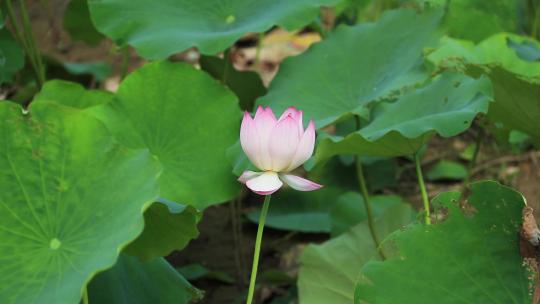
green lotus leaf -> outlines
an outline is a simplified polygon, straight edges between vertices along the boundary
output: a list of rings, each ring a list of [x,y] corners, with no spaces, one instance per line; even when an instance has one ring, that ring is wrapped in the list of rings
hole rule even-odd
[[[318,128],[324,127],[344,116],[353,113],[367,116],[369,104],[413,84],[418,83],[428,78],[423,69],[422,50],[436,40],[436,31],[442,14],[440,10],[426,11],[420,15],[411,10],[398,10],[385,13],[377,23],[366,23],[351,27],[341,26],[322,42],[312,46],[306,53],[286,60],[282,64],[276,77],[271,84],[267,95],[258,99],[257,103],[271,106],[273,110],[279,112],[292,105],[304,111],[306,117],[313,118]]]
[[[330,212],[341,192],[340,188],[330,187],[326,187],[320,190],[306,193],[294,190],[284,191],[280,191],[272,196],[271,205],[266,220],[266,226],[276,229],[305,232],[313,233],[330,232],[331,228]],[[247,218],[254,223],[258,223],[260,215],[260,209],[247,214]]]
[[[131,150],[118,145],[101,122],[79,110],[49,103],[37,102],[32,104],[25,115],[19,105],[3,101],[0,105],[0,119],[3,123],[0,141],[2,148],[0,152],[0,241],[0,303],[78,303],[84,286],[97,272],[112,266],[115,262],[121,249],[139,235],[144,227],[143,212],[158,196],[158,176],[161,170],[159,163],[147,150]]]
[[[519,248],[519,230],[521,226],[521,213],[526,201],[520,193],[492,181],[472,183],[472,194],[467,200],[474,210],[474,215],[461,213],[461,207],[457,202],[460,194],[456,192],[443,193],[434,199],[434,204],[447,209],[449,213],[445,220],[430,226],[416,224],[393,234],[385,241],[394,243],[397,248],[395,255],[383,262],[371,261],[362,267],[363,277],[357,286],[355,303],[391,303],[416,304],[433,303],[434,299],[439,303],[531,303],[528,278],[529,274],[523,263]]]
[[[539,126],[540,118],[540,87],[540,81],[537,79],[526,78],[508,71],[502,67],[496,66],[483,67],[469,66],[468,71],[472,74],[486,74],[492,80],[495,102],[490,106],[488,118],[492,121],[501,123],[508,129],[521,131],[533,137],[534,141],[540,145],[540,130]]]
[[[498,64],[510,71],[525,76],[540,76],[540,62],[533,62],[524,60],[520,56],[514,49],[510,47],[510,42],[519,43],[528,43],[540,49],[540,43],[534,39],[514,34],[504,33],[498,33],[484,40],[476,45],[470,41],[453,39],[448,37],[442,38],[438,48],[427,56],[428,61],[437,66],[448,67],[448,66],[468,64]]]
[[[442,180],[462,180],[466,178],[468,174],[467,168],[462,164],[457,162],[446,160],[441,160],[434,165],[426,174],[426,178],[433,181]]]
[[[340,235],[348,231],[352,227],[367,220],[367,215],[362,194],[355,192],[346,192],[340,196],[338,200],[334,205],[330,213],[331,219],[331,233],[332,237]],[[375,195],[370,197],[374,218],[378,218],[383,215],[386,210],[392,206],[405,203],[401,197],[394,195]]]
[[[476,116],[480,113],[487,113],[489,104],[492,99],[491,84],[488,78],[484,77],[475,79],[459,74],[445,73],[424,87],[406,93],[394,102],[381,102],[373,110],[372,120],[363,128],[344,137],[338,136],[324,136],[320,139],[315,156],[316,162],[321,162],[334,155],[343,154],[355,154],[367,156],[390,156],[411,155],[415,153],[435,134],[445,137],[454,136],[468,129]]]
[[[97,275],[90,283],[88,288],[89,296],[89,303],[110,304],[167,304],[171,303],[184,304],[192,303],[202,298],[203,293],[194,287],[163,258],[156,258],[146,262],[141,262],[136,258],[122,253],[114,267]]]
[[[141,235],[124,249],[124,252],[138,257],[143,261],[147,261],[153,258],[158,257],[167,256],[174,250],[181,250],[193,239],[199,235],[197,224],[202,214],[191,206],[187,206],[169,201],[160,200],[147,209],[144,215],[145,221],[145,228]]]
[[[231,171],[225,151],[237,141],[241,115],[236,97],[220,83],[205,73],[187,64],[166,62],[152,62],[132,73],[121,83],[114,101],[106,104],[93,111],[98,118],[103,121],[121,143],[134,148],[148,148],[162,163],[164,170],[160,180],[160,197],[171,201],[180,202],[202,209],[210,205],[227,201],[237,194],[240,185]]]
[[[38,94],[34,98],[33,103],[44,101],[57,103],[69,107],[80,109],[85,109],[110,102],[114,99],[114,94],[106,91],[98,90],[87,90],[80,84],[72,82],[60,80],[52,80],[45,83]]]
[[[365,221],[353,227],[347,232],[320,245],[309,245],[304,251],[301,257],[301,264],[298,282],[300,304],[349,304],[353,301],[355,286],[362,267],[368,260],[379,258],[375,244],[372,239],[367,222]],[[383,237],[409,223],[411,218],[412,210],[409,204],[397,204],[387,208],[379,219],[375,221],[376,231]]]
[[[187,279],[191,281],[194,281],[202,279],[206,279],[218,281],[218,282],[228,284],[234,284],[235,280],[229,273],[221,271],[214,271],[207,268],[202,265],[197,263],[193,263],[177,268],[177,271],[181,274]]]
[[[89,6],[92,18],[98,30],[120,43],[126,43],[132,45],[141,56],[150,59],[163,59],[170,55],[184,51],[192,47],[197,47],[201,53],[209,55],[217,54],[229,47],[244,34],[252,32],[263,32],[276,25],[289,30],[298,29],[310,23],[318,16],[321,6],[330,6],[336,4],[339,0],[298,0],[294,1],[280,0],[208,0],[196,2],[188,0],[168,0],[154,1],[151,5],[145,0],[88,0]]]
[[[515,32],[518,30],[518,12],[520,4],[513,0],[501,0],[494,2],[487,2],[483,0],[452,0],[447,2],[445,19],[444,24],[449,35],[453,37],[472,40],[479,41],[495,33],[508,31]],[[439,2],[439,0],[434,1]]]

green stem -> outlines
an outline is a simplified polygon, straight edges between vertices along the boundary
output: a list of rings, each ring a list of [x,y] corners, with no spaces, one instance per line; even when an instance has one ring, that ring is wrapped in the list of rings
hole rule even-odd
[[[83,296],[82,301],[83,304],[89,304],[88,291],[86,286],[83,292]]]
[[[532,37],[536,39],[537,38],[538,30],[540,19],[540,10],[536,10],[535,8],[535,15],[532,27]]]
[[[259,220],[258,228],[257,232],[255,248],[253,261],[250,282],[249,289],[248,293],[247,304],[251,304],[253,300],[254,293],[258,266],[263,233],[265,222],[268,211],[271,195],[264,196],[265,197]]]
[[[380,242],[377,236],[374,221],[372,206],[368,190],[366,185],[365,176],[363,171],[363,167],[361,161],[360,156],[356,156],[356,167],[359,184],[362,195],[367,216],[368,226],[373,240],[375,244],[380,257],[385,261],[386,257],[380,245]]]
[[[22,45],[23,43],[23,47],[26,47],[22,32],[21,31],[18,25],[18,23],[15,17],[14,11],[12,5],[11,0],[7,0],[9,1],[6,1],[6,7],[7,13],[16,36],[17,39]]]
[[[26,7],[25,3],[23,1],[19,1],[21,6],[20,9],[22,17],[22,21],[24,32],[20,29],[16,16],[13,9],[13,5],[10,0],[6,1],[6,6],[7,12],[17,40],[23,47],[33,69],[35,74],[36,80],[39,87],[44,83],[45,79],[44,70],[41,58],[38,52],[34,42],[30,24]]]
[[[33,36],[31,25],[26,4],[24,0],[19,0],[20,10],[24,32],[30,51],[34,59],[38,76],[38,86],[41,87],[45,81],[45,72],[41,56],[40,55]]]
[[[365,177],[361,160],[360,156],[356,156],[356,168],[359,185],[362,195],[367,216],[369,230],[378,252],[381,258],[385,261],[386,257],[380,245],[380,242],[376,232],[373,213],[372,206],[368,189],[366,183]],[[356,115],[355,117],[357,130],[360,130],[360,117]]]
[[[429,200],[425,185],[421,167],[419,153],[415,153],[414,158],[416,169],[416,171],[421,192],[424,207],[425,221],[426,225],[430,225],[431,223],[430,212],[430,207]]]

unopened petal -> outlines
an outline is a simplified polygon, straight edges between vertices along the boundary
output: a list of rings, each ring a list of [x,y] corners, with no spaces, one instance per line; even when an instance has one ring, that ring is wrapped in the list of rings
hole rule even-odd
[[[261,166],[256,166],[263,170],[271,170],[272,164],[269,147],[269,142],[270,136],[273,130],[277,123],[277,121],[272,111],[269,107],[265,109],[263,107],[259,106],[254,119],[254,124],[257,131],[259,143],[257,156]]]
[[[291,162],[288,167],[284,171],[288,172],[293,170],[298,167],[304,163],[310,158],[313,153],[314,148],[315,144],[315,126],[313,120],[311,120],[306,130],[302,136],[300,140],[294,155]]]
[[[279,172],[288,168],[292,161],[297,149],[300,139],[300,134],[298,130],[296,122],[292,117],[288,116],[279,122],[274,129],[270,137],[270,153],[272,161],[272,171]]]
[[[257,168],[261,168],[262,164],[260,160],[261,157],[259,153],[260,140],[260,136],[259,136],[253,120],[248,112],[245,112],[242,122],[240,132],[240,140],[242,148],[245,153],[250,160]]]
[[[244,184],[248,183],[246,182],[264,173],[260,172],[256,172],[247,170],[242,173],[242,174],[238,179],[238,181]]]
[[[297,123],[300,135],[304,132],[302,117],[303,117],[303,111],[299,110],[298,110],[294,107],[288,107],[283,113],[280,117],[278,121],[282,121],[284,119],[289,116],[293,118]]]
[[[246,183],[247,187],[257,194],[264,195],[269,195],[273,193],[282,187],[283,183],[279,178],[277,173],[269,171],[270,172],[265,172],[256,177],[249,179]]]
[[[290,187],[296,190],[301,191],[311,191],[319,189],[323,187],[322,185],[316,183],[311,181],[294,175],[288,174],[280,174],[279,176],[283,182],[287,183]]]

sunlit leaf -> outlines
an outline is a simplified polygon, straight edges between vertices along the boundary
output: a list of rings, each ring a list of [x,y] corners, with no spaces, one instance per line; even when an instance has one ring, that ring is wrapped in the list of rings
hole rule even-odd
[[[28,114],[24,115],[20,106],[3,101],[0,105],[0,119],[3,123],[0,138],[0,144],[3,148],[0,152],[0,241],[0,300],[5,303],[79,303],[84,285],[95,273],[113,265],[122,247],[136,238],[143,228],[143,212],[158,196],[157,178],[161,167],[147,150],[129,150],[117,144],[102,123],[78,110],[49,103],[37,102],[32,104]]]
[[[96,114],[124,145],[137,148],[147,148],[163,163],[164,171],[160,179],[160,196],[168,200],[185,203],[201,209],[213,204],[224,202],[235,196],[239,189],[239,184],[232,173],[226,155],[226,150],[235,143],[238,138],[241,115],[235,95],[205,73],[186,64],[166,62],[156,62],[146,65],[131,74],[121,83],[114,101],[103,106],[100,113]]]
[[[34,103],[42,101],[54,102],[66,106],[81,109],[86,109],[98,105],[104,104],[112,101],[115,95],[107,91],[97,90],[87,90],[80,84],[72,82],[60,80],[52,80],[45,83],[39,93],[35,96],[33,101]]]

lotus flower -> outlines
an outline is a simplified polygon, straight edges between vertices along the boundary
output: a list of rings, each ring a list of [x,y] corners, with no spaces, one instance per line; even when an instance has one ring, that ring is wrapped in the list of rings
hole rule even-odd
[[[313,191],[323,186],[295,175],[288,173],[300,166],[310,158],[314,150],[315,138],[315,126],[312,119],[305,131],[302,120],[302,112],[293,107],[288,108],[277,120],[270,107],[264,108],[259,106],[253,120],[248,112],[244,113],[240,134],[241,146],[252,164],[263,172],[245,171],[238,180],[244,184],[255,193],[263,195],[269,195],[281,188],[284,182],[294,189],[301,191]]]

